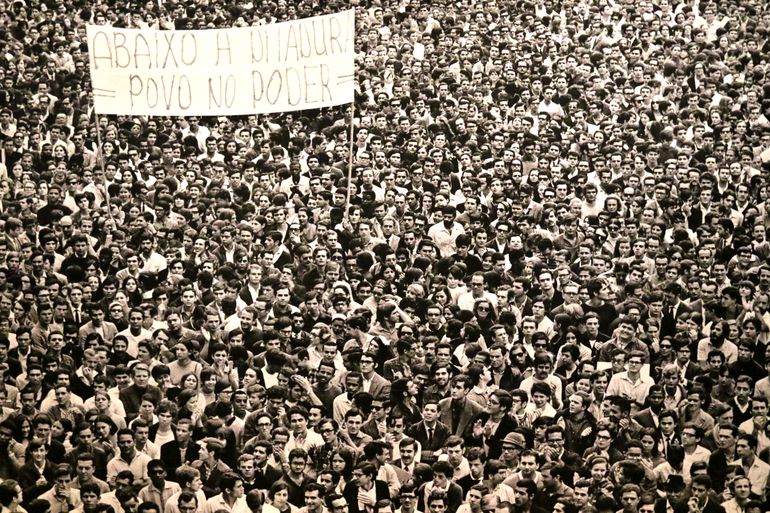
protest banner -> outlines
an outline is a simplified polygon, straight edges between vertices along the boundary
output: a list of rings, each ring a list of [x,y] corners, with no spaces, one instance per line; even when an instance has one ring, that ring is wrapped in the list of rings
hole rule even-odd
[[[354,9],[334,14],[268,25],[225,29],[178,31],[127,29],[93,25],[87,27],[90,67],[96,112],[103,114],[166,115],[240,115],[292,111],[351,103],[353,99],[354,71]]]

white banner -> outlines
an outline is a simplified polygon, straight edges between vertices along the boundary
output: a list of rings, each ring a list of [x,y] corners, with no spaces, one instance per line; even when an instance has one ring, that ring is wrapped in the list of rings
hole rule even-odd
[[[93,25],[87,27],[90,67],[96,111],[103,114],[168,115],[241,115],[301,110],[351,103],[354,97],[354,9],[340,13],[268,25],[240,28],[185,31],[164,31],[116,28]]]

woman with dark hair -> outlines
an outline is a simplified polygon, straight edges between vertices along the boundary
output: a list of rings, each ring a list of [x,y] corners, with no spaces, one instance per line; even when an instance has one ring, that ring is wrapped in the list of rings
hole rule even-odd
[[[93,421],[94,431],[94,440],[93,445],[98,448],[104,451],[108,460],[118,454],[116,434],[118,430],[118,426],[110,416],[105,414],[97,414]]]
[[[66,418],[62,418],[54,421],[52,424],[51,435],[51,439],[62,443],[68,451],[73,447],[70,441],[70,437],[73,430],[73,425],[72,421]]]
[[[239,455],[237,438],[234,431],[231,427],[223,426],[216,430],[216,437],[225,444],[224,448],[220,456],[220,459],[231,468],[237,468]]]
[[[485,298],[475,301],[473,308],[473,313],[477,323],[483,332],[487,332],[497,321],[497,317],[496,310],[492,302]]]
[[[176,399],[177,405],[179,406],[178,419],[190,419],[194,428],[198,427],[202,427],[202,420],[199,411],[200,406],[199,401],[200,394],[197,390],[187,389],[181,390]]]
[[[662,376],[662,372],[663,368],[676,362],[676,353],[673,349],[673,342],[671,337],[664,337],[657,342],[657,350],[652,358],[651,374],[654,379],[659,380]],[[651,319],[647,321],[647,325],[648,333],[650,329],[659,329],[660,327],[656,320]],[[653,350],[656,346],[652,346]]]
[[[613,441],[617,435],[617,429],[610,423],[603,420],[598,422],[595,431],[594,441],[593,445],[584,451],[583,456],[584,460],[589,460],[591,456],[602,456],[608,459],[611,465],[623,459],[623,454],[617,448],[613,447]]]
[[[351,481],[354,464],[354,456],[353,452],[342,446],[332,453],[329,458],[331,469],[338,473],[340,476],[340,481],[338,487],[340,490],[344,490],[347,484]]]
[[[453,300],[452,295],[449,289],[446,285],[440,285],[434,289],[430,297],[431,300],[442,308],[451,304]]]
[[[30,328],[34,323],[30,317],[31,307],[30,301],[20,298],[14,302],[13,312],[16,323],[19,327],[25,327]],[[21,285],[22,292],[24,290],[24,283],[22,280]],[[29,278],[27,275],[27,283],[29,283]]]
[[[143,299],[142,292],[143,292],[138,279],[132,276],[128,276],[121,282],[121,290],[126,296],[130,307],[137,307],[141,304]]]
[[[288,501],[289,497],[289,487],[287,483],[283,481],[277,481],[269,488],[267,495],[268,503],[264,504],[262,508],[262,513],[295,513],[298,509]]]
[[[375,285],[382,286],[384,294],[389,295],[396,295],[399,289],[399,285],[402,281],[403,274],[397,266],[393,264],[385,264],[380,271],[375,277]]]
[[[638,437],[643,447],[642,460],[645,466],[653,469],[665,461],[665,459],[660,452],[660,434],[656,429],[648,427],[643,427],[638,433]]]
[[[155,415],[157,416],[158,422],[150,426],[148,438],[160,449],[163,444],[175,440],[176,436],[176,430],[175,419],[177,418],[178,410],[177,404],[167,399],[163,399],[158,405],[155,411]]]
[[[16,454],[19,459],[22,459],[30,442],[34,436],[31,418],[25,415],[17,415],[13,420],[15,427],[13,439],[9,444],[14,454]]]
[[[391,384],[390,394],[391,414],[397,412],[403,417],[405,426],[410,426],[422,420],[422,416],[419,408],[416,402],[416,397],[418,393],[418,388],[412,379],[406,378],[402,378],[395,381]]]

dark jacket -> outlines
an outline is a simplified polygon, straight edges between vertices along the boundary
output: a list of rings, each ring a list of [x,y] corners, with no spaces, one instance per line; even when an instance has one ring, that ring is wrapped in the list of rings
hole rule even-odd
[[[345,487],[343,494],[348,504],[348,513],[366,513],[366,510],[359,509],[358,504],[358,499],[357,499],[359,488],[357,484],[351,481]],[[375,488],[376,501],[390,498],[388,486],[386,482],[379,480],[375,480],[374,484]]]
[[[466,399],[457,420],[457,425],[453,427],[452,398],[444,399],[439,402],[439,420],[449,428],[452,435],[462,436],[472,430],[472,424],[479,415],[484,412],[484,408],[477,403],[470,399]]]
[[[23,491],[25,503],[43,494],[53,486],[54,476],[54,464],[47,460],[42,475],[31,461],[24,464],[19,471],[18,477],[18,481]],[[36,483],[41,476],[46,478],[46,483],[41,486]]]
[[[255,468],[254,483],[257,489],[263,490],[267,490],[277,481],[281,479],[282,475],[282,471],[268,464],[265,467],[264,471],[259,468]]]
[[[161,458],[169,469],[176,469],[185,464],[190,464],[198,459],[199,455],[199,446],[192,441],[189,442],[184,460],[182,459],[179,442],[175,440],[172,440],[162,445],[160,450]]]
[[[463,489],[457,484],[453,482],[450,482],[448,490],[446,494],[446,506],[447,504],[446,513],[455,513],[463,502]],[[419,487],[417,495],[417,509],[420,511],[425,511],[430,509],[425,502],[425,488],[428,483],[424,483]]]
[[[444,447],[444,444],[451,433],[448,427],[442,423],[437,421],[435,425],[432,440],[428,442],[428,433],[423,420],[409,427],[407,431],[407,435],[415,439],[420,443],[422,450],[421,463],[433,464],[437,460],[439,451]]]

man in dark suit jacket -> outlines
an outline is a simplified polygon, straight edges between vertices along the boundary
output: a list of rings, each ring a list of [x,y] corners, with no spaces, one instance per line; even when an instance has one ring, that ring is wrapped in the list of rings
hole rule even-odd
[[[374,370],[378,356],[368,353],[361,356],[361,371],[364,376],[364,381],[370,381],[368,393],[374,398],[389,399],[391,384]]]
[[[411,378],[411,371],[410,364],[412,345],[410,339],[401,339],[396,342],[395,347],[397,353],[397,357],[390,359],[386,361],[383,368],[384,378],[390,381],[394,381],[401,378]]]
[[[354,469],[352,479],[345,487],[343,494],[348,504],[348,513],[366,513],[368,507],[373,509],[378,500],[389,499],[390,497],[387,483],[376,479],[377,470],[373,463],[364,461],[357,464]],[[366,496],[365,502],[359,502],[359,491],[365,492]]]
[[[684,374],[685,382],[679,383],[685,387],[698,375],[703,371],[697,364],[690,360],[691,348],[687,343],[681,346],[675,346],[676,354],[676,363],[680,370],[680,375]]]
[[[386,433],[380,431],[376,419],[373,417],[366,422],[361,426],[361,432],[365,433],[371,437],[375,440],[378,440],[384,437]]]
[[[466,457],[470,466],[470,473],[457,480],[456,483],[463,489],[463,497],[465,497],[472,487],[478,484],[484,485],[484,466],[485,456],[482,448],[478,447],[471,447],[466,452]],[[474,471],[478,469],[481,473],[474,477]]]
[[[437,460],[439,452],[443,447],[446,440],[450,435],[449,427],[438,421],[438,403],[434,400],[428,400],[423,407],[423,420],[409,427],[406,434],[419,442],[421,446],[421,463],[432,464]]]
[[[467,394],[471,389],[471,384],[470,379],[467,375],[461,374],[451,379],[451,398],[442,399],[439,403],[439,420],[444,424],[450,428],[451,434],[462,437],[464,434],[472,429],[472,423],[484,410],[482,406],[472,400],[467,398]]]
[[[192,426],[188,419],[182,419],[176,426],[176,439],[168,442],[161,446],[161,458],[169,469],[176,469],[185,464],[188,465],[199,459],[199,447],[192,439]]]
[[[277,481],[281,479],[282,475],[282,471],[268,463],[268,458],[272,451],[272,442],[265,440],[258,440],[253,447],[254,461],[254,480],[253,485],[256,489],[267,490]]]
[[[432,464],[433,480],[422,484],[418,490],[417,494],[418,500],[417,506],[419,511],[425,511],[429,510],[431,495],[436,491],[442,492],[445,498],[446,513],[455,513],[463,502],[463,490],[459,485],[451,481],[454,471],[450,463],[446,461],[441,461]]]
[[[650,387],[646,403],[647,403],[647,408],[645,408],[633,416],[633,420],[634,420],[644,427],[656,429],[658,428],[658,423],[657,419],[658,415],[662,409],[665,395],[662,385],[657,384]]]

